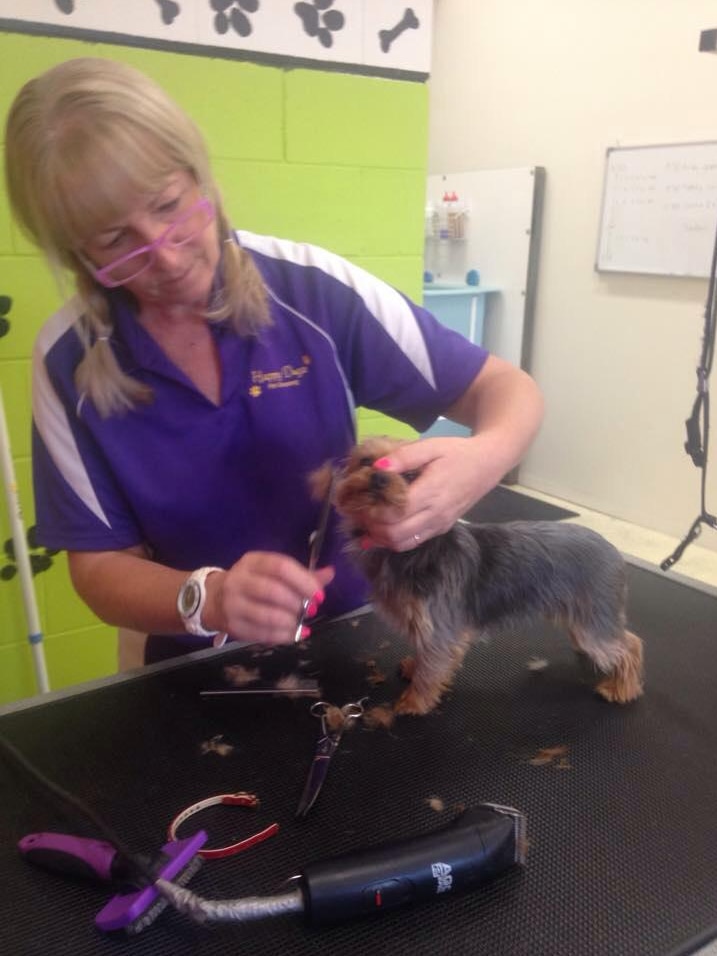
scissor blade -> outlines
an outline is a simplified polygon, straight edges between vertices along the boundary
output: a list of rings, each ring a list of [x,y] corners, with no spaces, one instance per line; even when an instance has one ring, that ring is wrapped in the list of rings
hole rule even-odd
[[[301,640],[304,624],[311,601],[308,597],[302,602],[302,606],[298,616],[294,636],[294,643],[297,643]]]
[[[336,475],[333,470],[329,486],[323,502],[317,527],[310,538],[308,569],[313,572],[318,565],[331,511],[331,506]],[[301,639],[304,624],[311,601],[311,598],[305,598],[297,619],[294,636],[294,643],[298,643]]]
[[[317,565],[320,557],[331,511],[333,492],[336,476],[333,470],[329,486],[323,502],[318,524],[316,530],[312,536],[310,548],[309,567],[312,572]]]
[[[338,737],[326,736],[319,741],[296,813],[296,817],[302,817],[306,816],[315,803],[328,771],[330,760],[338,745]]]
[[[200,691],[200,696],[251,695],[266,695],[285,696],[289,697],[296,696],[304,696],[319,697],[318,685],[315,686],[300,686],[292,688],[264,688],[226,689],[204,690]]]

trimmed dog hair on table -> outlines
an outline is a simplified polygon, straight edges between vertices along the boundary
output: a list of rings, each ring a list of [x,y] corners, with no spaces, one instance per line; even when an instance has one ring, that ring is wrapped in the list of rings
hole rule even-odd
[[[589,657],[602,675],[595,690],[609,702],[626,703],[641,696],[643,671],[642,640],[626,628],[626,567],[620,552],[599,534],[581,526],[551,521],[522,521],[473,525],[458,521],[448,532],[419,543],[410,551],[396,552],[378,546],[363,550],[357,545],[374,510],[386,506],[404,509],[408,488],[418,473],[399,474],[374,468],[374,461],[390,454],[402,442],[383,437],[366,439],[356,446],[335,476],[334,503],[349,537],[351,550],[370,583],[373,605],[411,643],[414,657],[403,670],[410,683],[393,708],[397,714],[423,715],[433,710],[451,683],[473,638],[486,637],[500,625],[538,615],[563,625],[574,647]],[[319,499],[327,494],[334,464],[328,463],[309,477],[313,493]]]

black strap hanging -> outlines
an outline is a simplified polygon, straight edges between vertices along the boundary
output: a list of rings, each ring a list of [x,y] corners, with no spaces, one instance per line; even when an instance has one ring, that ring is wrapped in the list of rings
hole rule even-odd
[[[710,276],[707,301],[705,309],[705,321],[701,356],[697,372],[697,394],[690,417],[686,421],[687,440],[683,446],[697,468],[701,468],[701,510],[685,537],[669,557],[664,560],[660,566],[663,571],[669,570],[682,556],[687,547],[700,535],[703,523],[717,530],[717,516],[708,513],[706,506],[706,496],[710,414],[709,397],[709,378],[714,357],[715,343],[715,321],[717,273],[717,235],[716,233]]]

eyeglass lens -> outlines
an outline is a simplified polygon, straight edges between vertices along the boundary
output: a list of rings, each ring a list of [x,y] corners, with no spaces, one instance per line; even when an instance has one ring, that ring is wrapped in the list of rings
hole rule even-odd
[[[215,216],[212,204],[206,200],[200,200],[197,204],[168,226],[164,233],[153,243],[128,254],[98,270],[96,274],[99,280],[119,284],[129,281],[139,275],[152,263],[156,249],[165,245],[179,247],[191,240],[205,229]]]

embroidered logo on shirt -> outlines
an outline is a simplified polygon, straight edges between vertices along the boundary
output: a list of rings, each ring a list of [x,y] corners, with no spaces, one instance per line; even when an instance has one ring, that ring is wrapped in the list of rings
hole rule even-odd
[[[287,363],[277,370],[267,371],[256,369],[251,371],[251,385],[249,389],[250,396],[256,398],[260,396],[266,391],[299,386],[311,363],[311,357],[304,354],[301,359],[301,365],[295,366]]]

